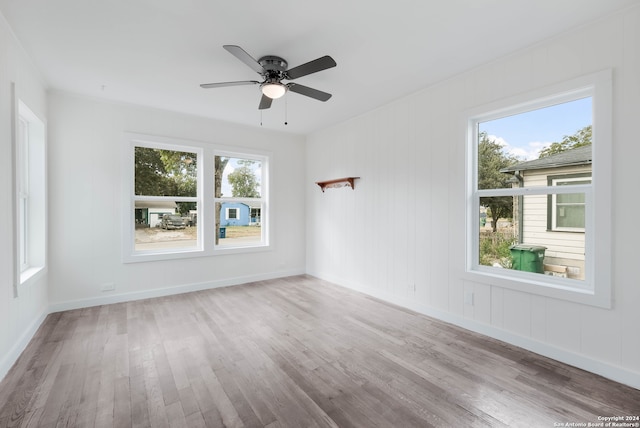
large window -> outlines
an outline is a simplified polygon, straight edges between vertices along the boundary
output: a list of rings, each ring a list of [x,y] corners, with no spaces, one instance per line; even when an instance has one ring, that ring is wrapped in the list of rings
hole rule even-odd
[[[265,185],[263,161],[260,157],[241,156],[231,153],[217,152],[214,160],[218,173],[215,177],[215,194],[216,212],[220,221],[217,226],[219,230],[217,243],[220,247],[235,246],[252,246],[265,241],[265,237],[261,220],[262,214],[265,210]]]
[[[17,113],[14,136],[15,170],[15,227],[16,281],[16,285],[24,283],[43,270],[46,264],[46,163],[45,126],[42,120],[23,102],[18,100],[16,107]]]
[[[212,255],[218,253],[249,251],[267,247],[266,225],[255,219],[266,213],[267,171],[268,158],[266,154],[224,151],[208,144],[132,134],[126,134],[125,167],[130,171],[123,183],[126,193],[123,244],[125,262]]]
[[[610,72],[603,72],[480,108],[469,115],[468,152],[468,200],[467,271],[477,280],[520,290],[603,306],[610,306],[610,229],[611,81]]]

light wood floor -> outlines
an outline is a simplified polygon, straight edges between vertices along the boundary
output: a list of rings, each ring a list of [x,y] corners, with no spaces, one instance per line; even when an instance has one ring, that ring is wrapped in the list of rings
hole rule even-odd
[[[157,427],[245,426],[250,427],[454,427],[499,426],[554,427],[554,423],[598,423],[598,416],[640,416],[640,392],[597,376],[307,276],[301,276],[193,293],[51,314],[0,386],[0,426]]]

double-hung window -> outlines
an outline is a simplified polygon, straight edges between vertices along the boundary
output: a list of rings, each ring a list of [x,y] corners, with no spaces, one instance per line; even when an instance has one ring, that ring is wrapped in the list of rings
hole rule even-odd
[[[481,107],[468,113],[467,178],[467,236],[466,271],[474,280],[542,295],[605,307],[610,306],[611,294],[610,228],[611,138],[611,71],[604,71]]]
[[[216,215],[219,222],[218,228],[222,228],[223,232],[218,234],[217,244],[218,248],[254,246],[266,242],[266,228],[262,227],[261,219],[266,213],[266,160],[263,156],[259,156],[220,151],[216,151],[214,163],[218,172],[214,179]]]
[[[268,170],[268,154],[249,150],[231,151],[226,148],[205,143],[136,134],[125,134],[124,164],[127,171],[123,179],[124,208],[123,229],[123,261],[129,262],[214,255],[218,253],[245,252],[268,248],[267,223],[262,220],[267,218]]]
[[[14,137],[14,171],[15,193],[14,201],[15,211],[14,215],[15,223],[14,231],[15,253],[15,282],[14,293],[18,295],[18,284],[23,284],[45,269],[46,263],[46,160],[45,127],[44,122],[21,100],[17,100],[16,107],[16,119]]]

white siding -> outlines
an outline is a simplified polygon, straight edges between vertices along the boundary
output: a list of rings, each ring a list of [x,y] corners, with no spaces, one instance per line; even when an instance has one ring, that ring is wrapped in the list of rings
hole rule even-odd
[[[637,224],[637,212],[628,206],[629,195],[634,195],[640,147],[637,142],[637,101],[640,95],[640,7],[636,7],[453,78],[307,138],[307,271],[312,274],[489,334],[640,387],[640,338],[638,334],[640,290],[636,278],[638,229],[622,226]],[[607,68],[614,69],[613,228],[613,309],[607,310],[476,283],[465,280],[465,110]],[[354,189],[331,189],[322,194],[313,181],[354,175],[362,177]],[[474,306],[464,304],[464,292],[475,293]],[[414,215],[398,217],[399,206]]]
[[[548,199],[546,195],[524,196],[524,214],[522,243],[545,246],[545,263],[571,267],[569,277],[584,278],[585,242],[585,233],[576,232],[548,231]],[[591,173],[591,167],[573,167],[523,171],[524,185],[528,187],[543,186],[548,186],[548,176],[552,176],[587,173]]]

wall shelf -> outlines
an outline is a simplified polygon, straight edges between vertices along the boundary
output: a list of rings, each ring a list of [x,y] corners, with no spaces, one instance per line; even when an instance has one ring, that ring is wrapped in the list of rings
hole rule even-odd
[[[347,177],[331,180],[319,181],[315,183],[320,186],[321,190],[324,192],[326,188],[350,187],[355,190],[354,184],[354,180],[361,178],[359,177]]]

